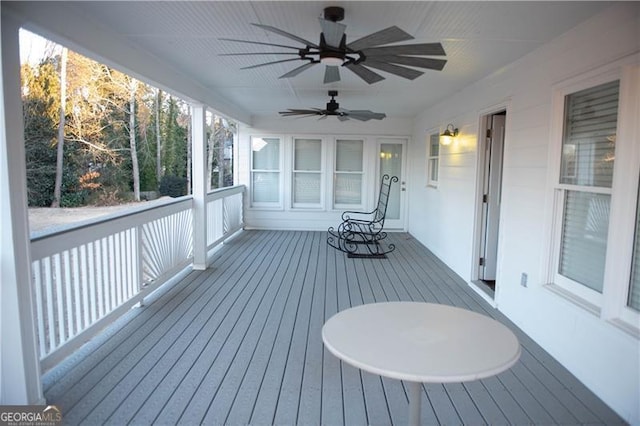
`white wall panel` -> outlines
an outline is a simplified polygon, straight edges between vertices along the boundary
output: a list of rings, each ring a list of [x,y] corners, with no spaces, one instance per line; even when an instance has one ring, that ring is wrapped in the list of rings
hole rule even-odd
[[[505,142],[496,303],[499,309],[545,348],[631,424],[640,424],[640,362],[640,344],[637,338],[544,288],[544,265],[548,258],[547,235],[549,144],[553,86],[617,60],[636,61],[640,45],[640,5],[635,2],[615,5],[518,61],[474,84],[416,117],[409,155],[411,160],[409,174],[411,207],[409,213],[409,231],[465,279],[471,280],[475,214],[477,145],[480,115],[490,113],[492,105],[506,105],[508,110]],[[441,146],[441,164],[438,188],[425,187],[426,160],[425,139],[429,130],[445,127],[449,122],[461,129],[462,145]],[[519,286],[522,272],[529,275],[528,287]]]

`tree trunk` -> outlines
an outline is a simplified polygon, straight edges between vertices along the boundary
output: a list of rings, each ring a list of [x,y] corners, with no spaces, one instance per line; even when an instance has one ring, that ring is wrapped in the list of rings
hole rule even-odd
[[[220,118],[220,131],[219,137],[216,138],[218,146],[217,149],[218,180],[218,188],[224,188],[224,151],[227,134],[226,129],[227,128],[224,119]]]
[[[213,161],[215,150],[215,115],[212,119],[211,128],[207,142],[207,191],[210,191],[212,188]]]
[[[156,94],[155,113],[156,144],[156,171],[157,185],[159,186],[162,175],[162,165],[161,161],[162,155],[162,148],[160,130],[160,116],[161,100],[162,92],[158,89]]]
[[[187,165],[186,169],[187,185],[187,193],[192,195],[192,133],[191,118],[187,122]],[[191,110],[189,106],[189,116],[191,116]]]
[[[129,135],[131,155],[133,179],[133,183],[134,201],[140,201],[140,178],[136,142],[136,133],[135,126],[136,122],[135,115],[135,107],[137,83],[136,79],[130,78],[130,93],[129,116]]]
[[[55,177],[54,193],[51,207],[56,209],[60,207],[63,170],[64,150],[65,122],[66,96],[66,79],[67,57],[67,48],[62,48],[61,58],[60,81],[60,101],[59,122],[57,142],[56,179]]]

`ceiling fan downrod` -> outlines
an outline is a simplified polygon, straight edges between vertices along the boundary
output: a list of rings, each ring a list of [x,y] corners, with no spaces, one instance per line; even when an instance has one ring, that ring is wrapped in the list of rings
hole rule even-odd
[[[335,90],[331,90],[327,92],[331,99],[326,105],[326,108],[329,114],[329,115],[333,115],[339,109],[339,105],[334,99],[338,94],[339,93]]]

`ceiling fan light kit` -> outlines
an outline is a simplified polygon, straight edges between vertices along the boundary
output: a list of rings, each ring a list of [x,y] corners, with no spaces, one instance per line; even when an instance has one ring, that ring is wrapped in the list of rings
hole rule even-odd
[[[371,68],[408,79],[413,80],[424,73],[413,68],[420,68],[441,71],[446,63],[446,59],[426,58],[422,56],[446,56],[442,43],[427,43],[385,46],[387,45],[413,39],[414,37],[397,27],[393,26],[371,34],[347,44],[346,25],[340,23],[344,18],[344,8],[334,6],[325,8],[323,17],[318,18],[322,31],[317,44],[272,26],[259,24],[252,25],[302,44],[305,47],[232,39],[220,39],[226,41],[271,46],[290,50],[286,52],[267,52],[223,54],[223,56],[246,55],[293,55],[293,58],[278,60],[245,67],[242,69],[248,69],[286,62],[301,61],[305,63],[284,74],[279,78],[292,78],[316,64],[325,64],[324,84],[341,81],[339,69],[345,67],[367,83],[372,84],[386,79]]]

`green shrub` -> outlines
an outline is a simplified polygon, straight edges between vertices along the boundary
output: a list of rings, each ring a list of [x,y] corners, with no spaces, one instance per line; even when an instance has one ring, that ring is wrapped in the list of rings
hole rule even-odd
[[[75,192],[66,192],[61,195],[60,203],[60,207],[68,208],[71,207],[80,207],[86,204],[87,195],[87,191],[82,190]]]
[[[162,178],[158,189],[160,194],[163,196],[178,197],[183,196],[187,194],[187,179],[182,177],[167,175]]]

